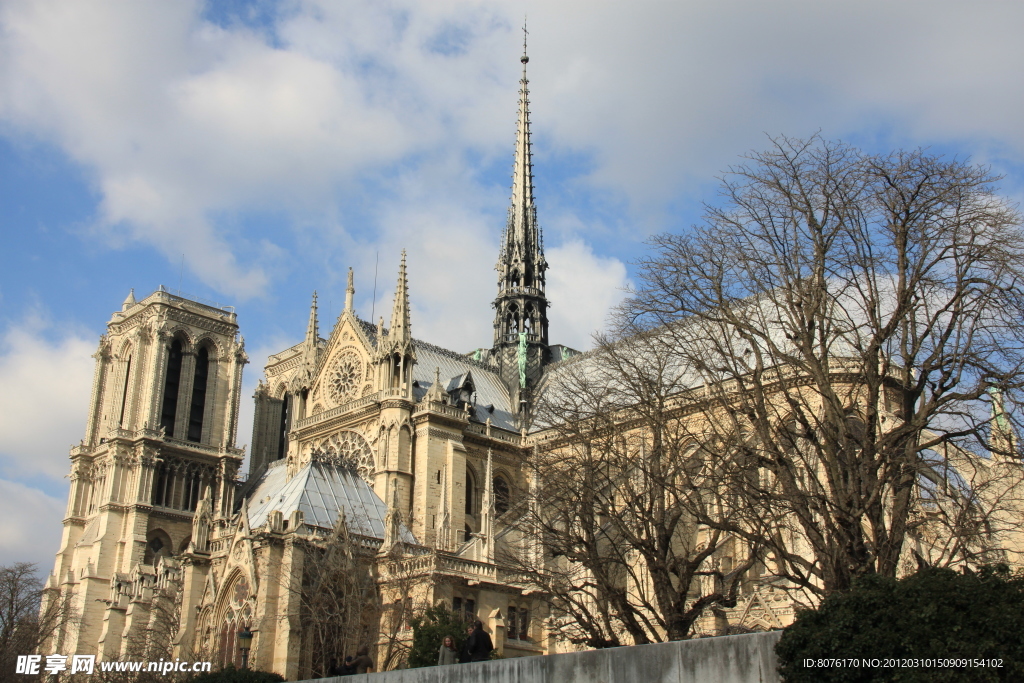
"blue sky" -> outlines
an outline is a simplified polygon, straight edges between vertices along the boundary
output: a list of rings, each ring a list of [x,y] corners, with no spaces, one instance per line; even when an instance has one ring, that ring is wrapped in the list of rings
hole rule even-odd
[[[400,250],[407,248],[415,335],[459,351],[489,344],[495,256],[508,202],[524,13],[529,17],[536,193],[548,254],[552,341],[583,347],[627,285],[648,235],[685,228],[699,219],[702,201],[715,201],[716,176],[774,135],[837,137],[874,150],[921,146],[984,163],[1005,175],[1001,190],[1016,203],[1024,184],[1023,6],[1010,2],[758,2],[754,0],[679,2],[216,2],[1,0],[0,5],[0,513],[0,563],[24,559],[49,566],[58,545],[66,491],[67,447],[83,435],[96,339],[131,287],[140,298],[161,284],[235,307],[251,359],[244,381],[249,395],[267,355],[297,341],[304,332],[311,292],[319,290],[324,331],[342,306],[346,269],[356,268],[356,309],[365,317],[388,312]],[[248,444],[252,409],[246,399],[238,443]],[[374,302],[374,263],[380,258]]]

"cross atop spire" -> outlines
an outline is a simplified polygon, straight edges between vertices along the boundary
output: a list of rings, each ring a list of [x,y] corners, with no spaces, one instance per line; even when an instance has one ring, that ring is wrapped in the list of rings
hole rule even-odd
[[[527,38],[528,34],[526,20],[524,15],[524,24],[523,29],[524,37],[523,50],[523,54],[521,58],[521,62],[525,64],[529,61],[527,54]]]

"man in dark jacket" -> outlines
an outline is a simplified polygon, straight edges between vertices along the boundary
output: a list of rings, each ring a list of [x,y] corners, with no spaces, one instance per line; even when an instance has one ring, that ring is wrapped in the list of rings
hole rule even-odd
[[[471,660],[471,656],[469,652],[470,638],[475,628],[471,625],[466,628],[466,635],[459,653],[459,663],[469,663]]]
[[[483,629],[481,621],[478,620],[473,623],[473,630],[470,634],[466,644],[466,652],[471,662],[484,661],[488,660],[493,649],[493,645],[490,637]]]

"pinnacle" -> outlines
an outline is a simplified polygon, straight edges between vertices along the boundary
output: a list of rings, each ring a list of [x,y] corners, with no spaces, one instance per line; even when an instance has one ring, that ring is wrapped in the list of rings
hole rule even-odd
[[[306,339],[307,343],[311,343],[315,346],[319,339],[317,298],[319,298],[315,290],[312,296],[312,301],[306,335]]]
[[[406,252],[403,248],[396,287],[392,314],[388,334],[390,339],[398,341],[411,340],[410,308],[409,304],[406,262]]]

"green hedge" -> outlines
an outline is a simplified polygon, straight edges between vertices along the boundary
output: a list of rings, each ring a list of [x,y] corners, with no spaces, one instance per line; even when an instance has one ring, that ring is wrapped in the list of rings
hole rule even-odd
[[[850,591],[829,595],[816,610],[801,611],[792,625],[786,629],[776,649],[780,662],[779,671],[787,683],[886,681],[928,682],[957,681],[1024,681],[1024,576],[1001,565],[962,574],[948,569],[927,568],[900,580],[873,575],[858,579]],[[941,660],[971,660],[970,666],[956,666],[965,663]]]

